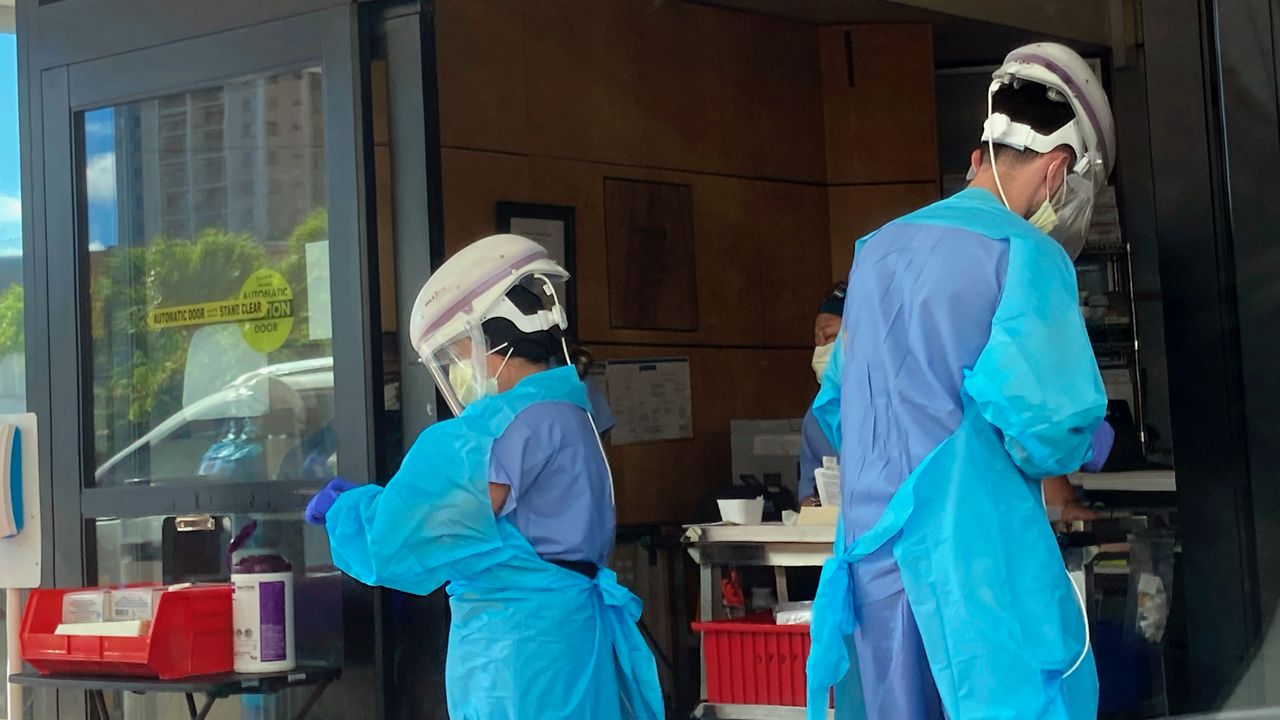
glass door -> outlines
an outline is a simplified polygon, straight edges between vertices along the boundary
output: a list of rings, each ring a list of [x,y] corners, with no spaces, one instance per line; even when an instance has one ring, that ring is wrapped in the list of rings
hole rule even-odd
[[[79,114],[87,233],[80,238],[88,253],[94,474],[87,483],[93,488],[138,488],[230,482],[321,480],[335,475],[337,450],[333,436],[333,341],[324,174],[323,72],[315,66],[232,79],[209,86],[85,111]]]
[[[376,269],[364,188],[367,147],[356,11],[342,7],[44,71],[45,191],[50,301],[51,379],[71,386],[52,393],[54,495],[77,498],[76,522],[57,525],[58,584],[110,586],[227,579],[229,539],[256,522],[244,552],[282,554],[294,568],[297,654],[301,663],[352,667],[345,680],[329,691],[310,717],[348,717],[376,706],[377,693],[359,665],[374,666],[374,591],[353,585],[332,567],[325,532],[300,521],[308,497],[332,477],[372,481],[377,425],[381,422],[380,351],[376,344]],[[298,714],[309,691],[226,699],[216,707],[219,718],[284,718]],[[138,720],[187,717],[186,701],[180,694],[108,697],[111,717]],[[68,548],[82,548],[77,568],[66,561]]]

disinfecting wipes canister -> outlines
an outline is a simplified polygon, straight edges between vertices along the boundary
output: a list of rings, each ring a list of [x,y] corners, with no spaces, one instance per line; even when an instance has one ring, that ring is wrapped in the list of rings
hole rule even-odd
[[[293,596],[293,575],[291,567],[282,557],[257,555],[245,558],[236,563],[231,576],[234,585],[233,606],[234,640],[234,668],[236,672],[249,673],[286,672],[296,668]]]

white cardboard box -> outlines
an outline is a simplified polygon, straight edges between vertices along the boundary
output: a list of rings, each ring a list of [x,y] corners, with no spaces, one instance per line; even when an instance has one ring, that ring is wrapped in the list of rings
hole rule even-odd
[[[164,589],[151,587],[144,588],[130,588],[111,591],[110,600],[111,609],[110,619],[114,621],[147,620],[153,619],[155,608]]]
[[[110,591],[104,590],[86,590],[68,593],[63,596],[62,617],[62,623],[69,624],[100,623],[109,618]]]

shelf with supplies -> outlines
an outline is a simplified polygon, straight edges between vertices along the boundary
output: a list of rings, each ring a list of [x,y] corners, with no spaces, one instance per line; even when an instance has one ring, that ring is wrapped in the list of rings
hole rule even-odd
[[[1079,257],[1083,259],[1096,258],[1110,258],[1127,256],[1129,252],[1128,246],[1124,244],[1118,245],[1087,245],[1082,250]]]
[[[1135,352],[1139,349],[1136,342],[1122,341],[1095,341],[1091,343],[1094,349],[1095,353],[1109,354],[1114,353],[1124,353]]]

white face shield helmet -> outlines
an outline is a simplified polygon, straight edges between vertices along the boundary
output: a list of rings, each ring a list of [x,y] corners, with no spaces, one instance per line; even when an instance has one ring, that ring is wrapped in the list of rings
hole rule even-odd
[[[1043,153],[1063,145],[1071,146],[1077,160],[1067,173],[1062,188],[1050,199],[1057,221],[1049,232],[1074,259],[1083,248],[1090,224],[1096,196],[1106,184],[1115,160],[1114,122],[1108,100],[1099,80],[1085,61],[1071,49],[1055,43],[1036,43],[1013,50],[995,73],[988,94],[988,113],[982,138],[994,159],[994,144]],[[992,112],[992,97],[1004,85],[1020,86],[1025,83],[1042,84],[1049,99],[1070,104],[1075,116],[1073,120],[1049,135],[1039,134],[1026,124],[1012,121],[1008,116]],[[1003,201],[1008,204],[997,173],[993,173]]]
[[[440,267],[422,288],[415,302],[410,324],[410,341],[455,415],[480,398],[497,393],[497,374],[510,356],[510,347],[490,347],[482,328],[485,320],[504,317],[525,333],[567,328],[567,317],[555,285],[568,279],[568,273],[549,258],[543,246],[514,234],[488,236],[463,249]],[[506,297],[508,291],[521,284],[542,300],[543,308],[532,314],[525,314]],[[503,359],[491,373],[489,359],[493,355]]]

